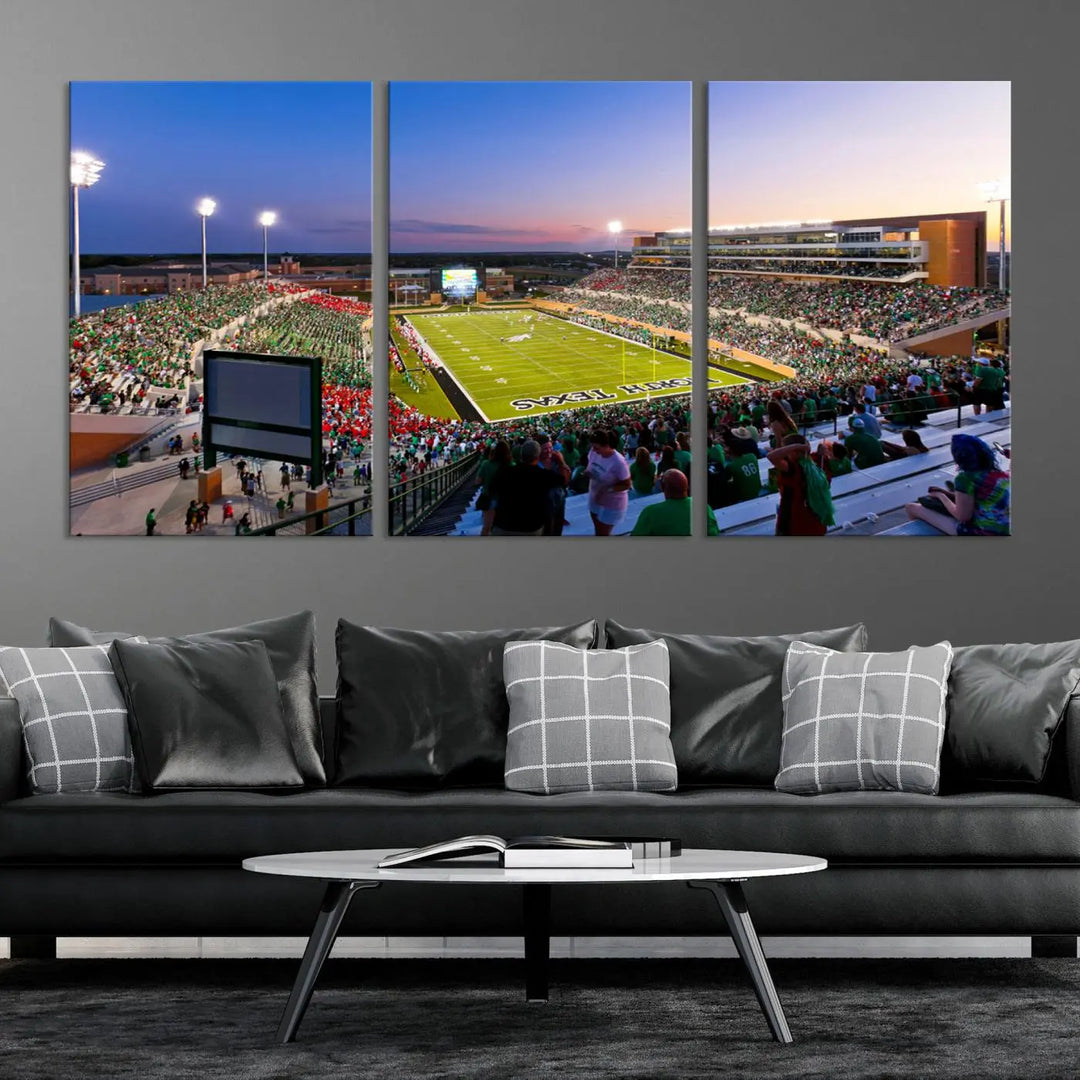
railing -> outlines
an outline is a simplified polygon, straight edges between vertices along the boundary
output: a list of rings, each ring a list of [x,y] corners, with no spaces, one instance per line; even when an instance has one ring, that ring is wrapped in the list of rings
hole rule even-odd
[[[477,468],[481,456],[479,452],[474,452],[450,464],[433,469],[419,476],[390,485],[390,529],[392,534],[402,534],[434,511],[448,495],[452,494]],[[353,497],[335,503],[327,508],[291,515],[240,535],[249,536],[274,536],[279,534],[304,535],[357,535],[357,525],[369,520],[372,510],[370,488],[365,488]]]
[[[481,455],[477,450],[454,462],[392,485],[389,502],[391,535],[402,535],[430,514],[470,476],[476,471]]]
[[[357,524],[371,515],[371,489],[365,486],[354,497],[342,500],[322,509],[291,515],[239,535],[248,536],[273,536],[283,533],[294,535],[357,535]],[[314,528],[309,529],[310,522],[314,522]]]
[[[904,424],[909,427],[924,423],[927,415],[940,411],[944,408],[937,399],[942,393],[950,400],[950,407],[956,407],[956,427],[962,426],[962,412],[965,402],[957,391],[941,391],[936,395],[924,394],[914,397],[877,398],[873,404],[876,418],[887,423],[900,424],[901,420],[894,420],[882,412],[883,407],[903,406],[905,410]],[[831,410],[823,410],[819,407],[815,412],[813,419],[808,419],[805,409],[791,415],[802,433],[806,435],[809,429],[827,421],[821,414]],[[839,434],[839,423],[842,416],[849,418],[855,414],[849,402],[840,402],[832,412],[833,434]]]

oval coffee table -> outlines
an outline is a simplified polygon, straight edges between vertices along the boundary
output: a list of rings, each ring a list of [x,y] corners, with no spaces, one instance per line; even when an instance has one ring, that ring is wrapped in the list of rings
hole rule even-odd
[[[555,885],[618,885],[685,881],[688,886],[708,890],[716,900],[738,952],[749,973],[757,997],[776,1041],[790,1043],[792,1038],[741,888],[741,882],[749,879],[809,873],[826,869],[826,860],[809,856],[767,852],[689,849],[671,858],[643,859],[626,869],[502,869],[487,855],[388,869],[378,869],[377,862],[398,849],[309,852],[254,857],[243,860],[243,869],[259,873],[326,880],[326,892],[277,1033],[281,1043],[292,1042],[303,1017],[322,966],[331,949],[354,892],[400,882],[419,883],[519,886],[523,889],[527,1001],[547,1001],[550,891]]]

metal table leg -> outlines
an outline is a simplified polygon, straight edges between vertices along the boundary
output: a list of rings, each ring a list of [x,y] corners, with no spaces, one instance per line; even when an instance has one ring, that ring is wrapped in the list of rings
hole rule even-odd
[[[750,976],[755,993],[775,1039],[783,1044],[793,1042],[780,1000],[774,986],[761,945],[753,925],[741,885],[737,882],[687,881],[689,887],[706,889],[713,894],[723,915],[738,952]]]
[[[548,968],[550,949],[550,908],[551,886],[546,884],[523,885],[524,940],[526,976],[526,1002],[547,1002],[549,997],[548,984]]]
[[[293,1041],[310,1000],[323,964],[330,952],[355,890],[379,887],[379,882],[334,882],[328,883],[319,914],[305,950],[301,965],[279,1025],[276,1037],[283,1045]]]

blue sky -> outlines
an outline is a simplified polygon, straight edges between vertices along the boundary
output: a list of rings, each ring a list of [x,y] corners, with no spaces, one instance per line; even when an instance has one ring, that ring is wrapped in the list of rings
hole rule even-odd
[[[228,83],[78,82],[71,86],[71,148],[90,152],[107,164],[98,185],[80,195],[82,250],[86,253],[198,252],[201,243],[196,204],[207,195],[219,204],[208,225],[208,251],[260,251],[263,243],[257,214],[266,209],[277,211],[280,222],[270,230],[270,250],[343,252],[371,250],[371,95],[368,83]]]

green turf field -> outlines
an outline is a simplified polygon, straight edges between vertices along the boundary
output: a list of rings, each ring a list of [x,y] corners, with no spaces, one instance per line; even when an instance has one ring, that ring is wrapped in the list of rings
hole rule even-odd
[[[691,368],[687,360],[541,313],[522,310],[457,314],[426,314],[407,317],[484,417],[494,422],[612,401],[640,401],[648,398],[690,393]],[[710,386],[735,385],[748,381],[738,376],[710,369]]]

